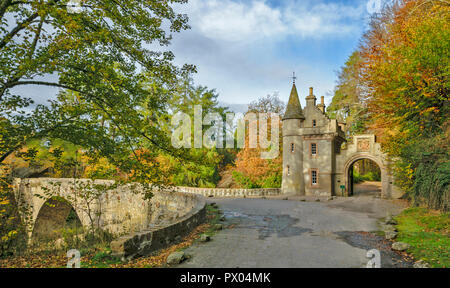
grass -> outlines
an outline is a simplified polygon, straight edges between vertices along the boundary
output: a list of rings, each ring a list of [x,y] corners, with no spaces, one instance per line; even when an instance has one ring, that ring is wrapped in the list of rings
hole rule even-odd
[[[89,262],[82,262],[81,264],[81,268],[108,268],[115,264],[120,264],[121,262],[120,258],[112,256],[111,251],[109,247],[108,246],[105,250],[98,252],[90,259],[89,258]]]
[[[450,267],[450,239],[449,235],[450,213],[443,213],[419,207],[413,207],[405,210],[395,218],[398,223],[397,228],[399,233],[396,241],[408,243],[412,247],[407,251],[412,254],[416,260],[423,260],[427,262],[434,268],[446,268]]]
[[[203,234],[205,234],[211,237],[214,236],[217,231],[214,227],[215,224],[219,224],[220,220],[220,219],[222,216],[221,211],[217,208],[211,205],[208,205],[207,207],[208,223],[210,224],[209,227]]]

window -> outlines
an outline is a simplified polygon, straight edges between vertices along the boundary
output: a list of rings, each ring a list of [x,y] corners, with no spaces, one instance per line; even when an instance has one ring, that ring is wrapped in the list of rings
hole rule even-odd
[[[291,152],[294,152],[295,148],[295,144],[293,143],[291,143]]]
[[[317,144],[315,143],[311,143],[311,154],[312,156],[316,156],[317,154]]]
[[[314,119],[312,123],[314,128],[315,126],[316,128],[317,124],[316,119],[315,121]]]
[[[318,183],[318,171],[316,170],[311,170],[311,185],[317,185]]]
[[[290,166],[287,166],[287,175],[290,176]]]

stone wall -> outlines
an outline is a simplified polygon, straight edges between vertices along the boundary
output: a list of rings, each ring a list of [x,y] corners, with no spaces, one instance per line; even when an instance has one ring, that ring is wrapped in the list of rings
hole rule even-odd
[[[217,197],[224,198],[222,197],[239,198],[245,198],[271,196],[276,196],[281,194],[281,189],[277,188],[271,188],[249,189],[237,189],[215,188],[204,188],[182,187],[175,187],[174,190],[178,192],[187,193],[197,194],[201,195],[205,197]]]
[[[172,218],[167,221],[159,221],[159,213],[154,213],[155,217],[155,222],[149,226],[149,228],[142,231],[121,237],[111,243],[111,248],[114,255],[119,257],[124,261],[147,255],[154,251],[168,246],[180,240],[184,236],[188,234],[197,226],[205,221],[206,213],[206,204],[203,197],[192,194],[176,193],[163,193],[159,194],[161,198],[165,198],[167,206],[175,209],[176,213],[180,212],[178,208],[174,206],[174,203],[185,203],[187,207],[194,206],[186,211],[187,213],[180,217]],[[178,201],[173,201],[172,197],[178,198]],[[156,203],[164,203],[164,201]]]
[[[349,176],[351,166],[359,160],[368,159],[376,163],[381,172],[381,180],[382,186],[381,197],[389,199],[397,199],[402,197],[404,193],[399,188],[394,185],[395,179],[392,170],[392,160],[388,159],[387,155],[382,152],[380,143],[376,142],[376,136],[371,134],[365,135],[354,135],[352,139],[346,144],[346,149],[342,149],[340,154],[336,155],[336,172],[334,182],[336,195],[341,196],[351,196],[352,193],[351,188],[352,187],[351,180]],[[345,187],[342,193],[341,185]]]

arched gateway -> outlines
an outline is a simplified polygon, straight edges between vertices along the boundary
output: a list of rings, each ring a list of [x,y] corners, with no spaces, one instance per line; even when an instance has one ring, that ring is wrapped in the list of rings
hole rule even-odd
[[[402,196],[402,192],[393,185],[394,180],[390,168],[390,163],[386,156],[381,150],[380,144],[376,142],[376,137],[372,135],[357,135],[347,142],[344,133],[342,129],[343,124],[339,123],[334,119],[329,119],[325,113],[324,97],[322,96],[320,104],[316,105],[316,98],[311,87],[309,94],[306,98],[306,107],[302,110],[295,84],[294,83],[285,114],[283,118],[283,173],[282,190],[284,194],[312,195],[321,196],[352,196],[352,181],[351,167],[357,160],[366,159],[374,161],[379,167],[381,171],[382,188],[381,194],[382,198],[398,198]],[[344,142],[348,143],[342,147]]]

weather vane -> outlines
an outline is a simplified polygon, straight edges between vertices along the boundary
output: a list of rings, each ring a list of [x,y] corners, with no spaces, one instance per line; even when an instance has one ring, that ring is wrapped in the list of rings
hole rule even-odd
[[[292,76],[293,82],[294,85],[297,78],[295,75],[295,72],[293,72],[293,78]]]

